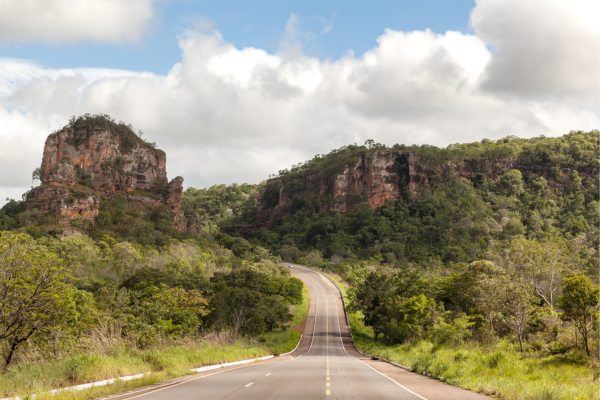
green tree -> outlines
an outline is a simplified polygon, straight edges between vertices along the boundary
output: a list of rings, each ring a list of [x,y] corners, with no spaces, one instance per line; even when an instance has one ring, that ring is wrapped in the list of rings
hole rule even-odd
[[[525,278],[533,287],[536,293],[548,306],[553,307],[554,303],[554,295],[558,288],[558,282],[564,263],[566,249],[563,243],[555,241],[548,241],[540,242],[523,238],[519,238],[511,242],[509,246],[509,261],[514,268],[525,277]]]
[[[586,352],[588,356],[590,355],[588,342],[591,325],[598,322],[599,313],[598,308],[600,297],[599,290],[587,276],[574,276],[565,278],[564,279],[563,296],[559,299],[559,304],[563,311],[562,319],[572,321],[581,334],[584,340]]]
[[[8,351],[4,358],[4,370],[8,367],[17,348],[30,339],[34,333],[46,330],[63,314],[68,304],[68,293],[72,287],[67,281],[71,276],[71,269],[66,261],[51,253],[44,247],[39,246],[32,238],[25,234],[9,235],[2,233],[0,237],[0,340],[6,340],[8,345]]]
[[[317,250],[313,250],[305,256],[306,261],[309,266],[311,266],[315,267],[319,265],[322,260],[322,256],[321,252]]]
[[[524,192],[522,174],[519,170],[513,169],[504,174],[500,180],[500,184],[506,188],[506,192],[510,195],[519,195]]]
[[[370,326],[373,330],[374,334],[374,340],[377,341],[377,338],[387,320],[386,316],[385,305],[386,299],[391,295],[391,286],[389,278],[376,272],[371,272],[364,281],[360,282],[356,288],[351,288],[348,293],[349,301],[349,311],[361,311],[363,314],[363,320],[366,326]]]
[[[502,289],[502,296],[500,300],[501,310],[504,316],[504,322],[518,337],[520,345],[520,351],[523,352],[523,337],[528,323],[528,319],[534,309],[533,304],[535,297],[532,287],[528,283],[524,282],[521,276],[515,276],[511,277],[506,277],[503,282],[498,283]]]
[[[96,314],[94,306],[94,299],[91,293],[71,287],[69,290],[64,292],[62,296],[64,307],[62,311],[45,330],[44,335],[49,334],[44,339],[50,338],[49,343],[52,347],[52,352],[55,357],[59,357],[59,351],[61,347],[71,347],[76,346],[78,342],[88,330],[96,321]]]
[[[504,279],[505,273],[504,269],[489,261],[482,260],[471,263],[467,271],[462,274],[459,285],[462,293],[468,297],[474,307],[484,315],[489,325],[491,332],[494,332],[493,322],[495,317],[500,310],[500,306],[499,302],[502,292],[502,286]]]
[[[443,303],[437,303],[434,299],[428,298],[423,294],[406,299],[398,296],[396,296],[390,299],[386,304],[387,308],[388,322],[386,325],[386,334],[395,341],[401,342],[406,339],[425,339],[438,321],[438,317],[444,312],[444,308]]]

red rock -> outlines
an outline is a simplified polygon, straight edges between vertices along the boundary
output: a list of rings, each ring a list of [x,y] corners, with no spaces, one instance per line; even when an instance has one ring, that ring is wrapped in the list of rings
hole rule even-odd
[[[42,185],[31,190],[26,203],[26,209],[37,209],[42,215],[57,214],[57,224],[70,225],[73,219],[79,217],[93,222],[99,211],[101,195],[110,198],[117,194],[125,194],[130,208],[138,208],[142,213],[150,207],[166,206],[175,213],[174,228],[183,231],[190,229],[199,234],[200,230],[199,217],[187,216],[180,210],[183,190],[183,177],[177,177],[168,184],[166,170],[166,154],[161,150],[155,149],[132,132],[117,134],[108,128],[76,131],[69,124],[61,130],[48,136],[45,143],[42,164],[40,169]],[[127,142],[126,147],[121,142],[124,138]]]
[[[128,152],[123,151],[119,141],[119,137],[109,130],[96,130],[89,136],[88,140],[76,147],[72,144],[77,134],[71,127],[65,127],[59,132],[49,135],[45,143],[41,169],[42,173],[41,179],[42,184],[68,186],[75,186],[79,180],[87,178],[91,181],[91,188],[109,195],[113,192],[123,192],[135,190],[147,190],[159,185],[167,185],[166,164],[166,155],[163,151],[152,148],[136,137],[136,143],[133,149]]]
[[[321,179],[316,173],[292,177],[279,177],[268,180],[266,184],[279,186],[279,200],[277,205],[271,209],[263,199],[259,205],[257,213],[259,220],[265,221],[285,211],[285,207],[290,200],[283,187],[292,179],[301,180],[307,189],[295,195],[305,199],[315,194],[322,198],[329,196],[330,201],[319,204],[319,211],[324,212],[333,209],[343,212],[356,210],[367,205],[375,210],[389,201],[397,200],[406,187],[415,197],[434,175],[450,174],[466,179],[471,179],[476,173],[484,171],[487,179],[496,180],[512,169],[519,169],[523,174],[529,171],[520,158],[509,158],[497,160],[477,159],[451,160],[430,166],[426,160],[410,152],[392,151],[376,151],[358,154],[358,161],[353,165],[344,167],[340,172]],[[533,171],[548,180],[548,186],[552,189],[561,189],[570,182],[568,169],[562,170],[566,180],[561,185],[552,179],[547,168]],[[592,175],[592,172],[580,171],[580,174]]]

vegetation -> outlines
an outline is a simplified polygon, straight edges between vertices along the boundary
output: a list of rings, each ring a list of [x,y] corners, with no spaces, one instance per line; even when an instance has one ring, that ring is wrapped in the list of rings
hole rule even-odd
[[[303,286],[302,295],[302,303],[297,305],[291,306],[293,318],[289,325],[294,328],[290,329],[275,330],[264,333],[258,337],[258,340],[266,346],[272,354],[283,354],[292,351],[298,345],[302,333],[301,328],[307,316],[308,310],[308,304],[309,300],[308,291],[305,286]]]
[[[210,231],[214,231],[226,221],[232,218],[238,218],[242,216],[244,212],[256,197],[259,186],[248,184],[233,184],[229,186],[223,185],[215,185],[206,189],[197,189],[190,187],[185,190],[182,201],[182,208],[199,214],[202,225]]]
[[[225,331],[206,336],[200,340],[188,338],[171,343],[144,349],[132,347],[126,342],[114,335],[103,336],[99,331],[89,344],[90,350],[84,353],[65,355],[59,358],[21,364],[0,375],[0,392],[4,395],[28,395],[37,394],[37,398],[56,398],[56,396],[44,396],[43,392],[63,387],[67,387],[87,382],[94,382],[115,377],[151,373],[142,379],[119,383],[80,392],[65,392],[60,394],[60,399],[90,399],[189,374],[190,369],[208,365],[255,358],[268,355],[270,351],[255,341],[233,337],[229,331]],[[90,346],[96,346],[92,352]]]
[[[598,281],[599,249],[598,131],[576,132],[557,138],[522,139],[509,137],[496,141],[452,145],[442,149],[432,146],[386,146],[369,141],[364,146],[350,145],[283,171],[258,188],[260,209],[254,199],[239,208],[240,213],[220,223],[226,233],[214,236],[236,252],[258,245],[285,260],[320,268],[343,277],[349,284],[348,297],[356,340],[363,350],[413,366],[416,371],[436,374],[434,365],[451,365],[443,376],[460,385],[507,398],[594,398],[598,372]],[[330,194],[318,195],[318,186],[362,158],[374,157],[396,157],[400,177],[407,173],[407,164],[403,162],[410,152],[421,188],[414,193],[401,178],[401,197],[374,210],[368,206],[342,214],[333,208]],[[501,376],[494,372],[502,361],[515,364]],[[459,169],[477,165],[469,179],[462,178]],[[291,201],[271,212],[279,203],[279,189]],[[534,383],[522,385],[516,381],[526,375]],[[420,353],[430,361],[417,362]],[[353,204],[361,204],[362,198],[355,198]],[[474,366],[470,369],[461,354]]]
[[[512,138],[440,147],[395,145],[390,148],[373,141],[347,146],[281,172],[262,185],[234,185],[184,191],[183,210],[200,213],[204,229],[201,239],[172,229],[173,213],[165,207],[138,207],[121,194],[102,201],[96,221],[74,219],[71,224],[88,234],[58,241],[47,234],[57,221],[42,218],[19,201],[9,201],[0,211],[0,230],[12,230],[0,240],[0,288],[22,286],[6,304],[34,304],[35,296],[26,297],[28,287],[52,268],[55,283],[48,288],[49,308],[34,315],[33,324],[11,331],[10,306],[0,311],[0,353],[8,366],[0,379],[1,394],[26,393],[26,383],[11,386],[24,370],[46,364],[58,379],[44,385],[79,383],[92,378],[70,374],[61,362],[80,362],[77,354],[110,359],[117,367],[128,372],[160,371],[162,377],[183,372],[166,366],[181,361],[182,348],[193,348],[181,369],[197,363],[195,348],[222,336],[242,354],[272,351],[278,354],[292,349],[300,333],[286,327],[298,325],[307,300],[302,284],[276,263],[283,260],[320,268],[348,282],[347,295],[353,333],[361,350],[389,358],[465,387],[506,398],[593,398],[598,372],[598,283],[600,206],[598,192],[598,131],[576,132],[557,138]],[[332,208],[331,194],[318,195],[317,186],[362,158],[375,157],[396,157],[402,195],[375,210],[366,206],[343,214]],[[419,191],[408,190],[406,179],[410,154],[420,175]],[[94,115],[72,120],[73,128],[86,135]],[[458,173],[465,165],[478,165],[468,180]],[[280,189],[290,201],[278,209]],[[14,259],[23,275],[10,274]],[[355,194],[353,205],[365,201]],[[13,247],[20,257],[10,256]],[[165,196],[159,191],[148,196]]]
[[[83,235],[61,240],[43,236],[36,240],[27,235],[4,232],[0,238],[0,289],[3,295],[0,316],[0,351],[6,368],[0,376],[0,395],[21,394],[127,374],[151,371],[161,372],[163,377],[181,375],[186,368],[197,367],[206,362],[228,361],[263,355],[295,346],[300,332],[287,333],[288,324],[302,315],[306,302],[301,281],[290,276],[289,270],[276,264],[277,259],[258,246],[238,256],[224,247],[201,238],[181,241],[171,238],[163,248],[116,240],[107,234],[96,240]],[[40,378],[33,381],[24,379],[25,374],[34,372]]]
[[[598,399],[598,359],[587,357],[580,346],[576,349],[566,350],[564,343],[573,342],[573,331],[567,324],[566,329],[555,329],[558,345],[546,347],[539,336],[528,342],[525,353],[519,352],[519,345],[509,337],[494,341],[474,340],[472,334],[478,334],[474,323],[467,318],[457,318],[449,324],[440,317],[424,338],[413,338],[400,344],[386,344],[383,340],[374,341],[374,330],[364,323],[365,319],[361,311],[349,312],[352,335],[357,346],[364,353],[399,363],[418,373],[427,374],[447,383],[503,399],[527,400],[532,399]],[[354,289],[334,275],[329,274],[339,285],[345,296],[347,292],[352,293]],[[425,309],[413,309],[413,314],[422,315]],[[529,331],[530,338],[536,335]]]
[[[137,135],[131,125],[126,124],[122,121],[116,122],[108,115],[104,114],[85,114],[78,117],[72,116],[67,127],[73,130],[74,135],[68,139],[69,144],[77,147],[83,144],[87,145],[90,137],[94,132],[107,130],[116,136],[118,140],[121,153],[130,154],[136,146],[155,149],[156,144],[147,142],[140,138],[144,135],[140,130]]]
[[[77,217],[70,221],[73,227],[97,240],[107,235],[119,240],[124,240],[143,246],[152,245],[159,249],[163,249],[171,239],[183,240],[192,238],[193,234],[189,232],[181,232],[173,228],[173,224],[175,213],[166,206],[155,206],[150,202],[137,201],[130,199],[123,194],[117,194],[112,197],[106,197],[100,194],[100,206],[98,214],[93,221],[82,217]],[[59,224],[56,213],[51,213],[43,215],[32,207],[26,209],[25,205],[26,201],[33,203],[36,199],[22,200],[24,201],[9,200],[0,210],[0,230],[13,230],[21,228],[25,228],[30,235],[36,238],[46,235],[59,234],[66,227]],[[64,188],[69,193],[63,200],[68,203],[72,203],[76,200],[86,199],[93,195],[99,195],[86,186],[62,187],[56,189]],[[158,189],[154,191],[138,191],[127,193],[131,196],[157,200],[166,195]]]
[[[552,355],[544,352],[532,351],[521,357],[514,343],[504,340],[489,348],[483,348],[474,343],[468,343],[464,345],[451,344],[437,345],[429,341],[391,346],[387,346],[372,341],[367,334],[360,335],[355,332],[354,337],[361,351],[405,365],[415,372],[426,373],[447,383],[481,393],[503,399],[520,400],[538,399],[569,400],[586,400],[598,398],[598,383],[587,363],[585,355],[581,353],[571,353],[563,355]]]
[[[0,341],[5,341],[8,349],[4,359],[4,371],[8,367],[16,350],[31,338],[36,333],[44,335],[50,332],[58,321],[65,319],[69,307],[70,289],[66,282],[70,276],[70,272],[65,262],[44,248],[36,248],[35,241],[23,234],[9,237],[3,234],[0,238],[0,262],[3,266],[0,280]]]
[[[590,356],[589,345],[590,333],[598,329],[598,306],[600,299],[599,289],[586,276],[565,277],[564,294],[560,303],[564,311],[563,318],[564,319],[572,322],[581,334],[583,338],[587,355]]]

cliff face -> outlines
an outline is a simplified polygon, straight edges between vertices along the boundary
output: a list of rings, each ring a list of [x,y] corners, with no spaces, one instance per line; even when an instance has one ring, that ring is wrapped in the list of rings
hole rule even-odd
[[[562,170],[566,180],[561,183],[555,182],[548,168],[541,168],[533,170],[518,158],[509,158],[493,161],[481,159],[455,160],[429,167],[426,162],[410,152],[390,151],[376,151],[358,155],[358,160],[354,165],[344,167],[342,171],[325,178],[320,178],[315,174],[302,175],[300,186],[311,189],[289,193],[285,190],[290,178],[272,178],[267,183],[268,187],[277,188],[279,193],[276,205],[268,202],[263,198],[258,208],[258,219],[268,219],[285,211],[285,207],[291,203],[291,197],[307,198],[306,190],[311,190],[319,199],[319,212],[335,209],[341,212],[352,211],[367,205],[375,210],[390,200],[397,200],[405,188],[409,190],[416,196],[434,175],[451,174],[460,178],[471,179],[477,174],[482,174],[488,179],[496,180],[512,169],[520,170],[523,174],[533,172],[545,178],[550,189],[559,189],[570,182],[568,177],[570,170]]]
[[[41,186],[32,190],[27,198],[26,207],[30,210],[36,210],[43,215],[54,214],[57,218],[56,222],[61,225],[69,225],[71,220],[80,216],[85,219],[92,220],[98,215],[100,204],[100,195],[87,188],[73,188],[53,186]]]
[[[327,200],[319,203],[319,212],[335,209],[341,212],[352,211],[369,204],[374,210],[389,201],[398,199],[404,186],[416,191],[418,187],[418,182],[414,171],[412,154],[408,153],[375,152],[368,154],[360,154],[355,165],[343,167],[345,168],[339,173],[321,180],[316,174],[307,174],[302,177],[302,186],[309,188],[316,188],[315,194],[322,198],[327,196]],[[267,217],[273,216],[283,211],[284,207],[290,203],[290,196],[284,189],[287,179],[275,178],[267,182],[269,186],[275,186],[279,188],[279,199],[277,205],[271,208],[263,201],[259,206],[259,217]],[[306,193],[293,193],[299,197],[305,197]]]
[[[41,178],[42,184],[67,186],[76,186],[78,182],[89,181],[93,189],[105,193],[130,191],[135,190],[146,190],[158,185],[163,185],[167,184],[166,165],[166,154],[162,151],[137,143],[128,151],[123,150],[118,136],[108,130],[97,130],[87,137],[85,141],[77,140],[82,134],[71,128],[65,128],[59,132],[49,135],[45,143],[41,169]]]
[[[143,214],[150,212],[154,207],[167,206],[174,214],[173,228],[182,231],[190,229],[196,233],[200,233],[199,218],[197,222],[194,216],[187,216],[180,210],[183,190],[183,177],[177,177],[167,184],[166,155],[163,151],[155,149],[136,136],[133,132],[117,133],[108,128],[93,128],[79,131],[68,126],[60,131],[49,135],[45,143],[40,173],[41,186],[35,188],[28,194],[26,205],[27,210],[36,210],[42,215],[53,215],[58,225],[70,225],[72,220],[79,217],[92,222],[99,213],[102,197],[110,198],[117,194],[124,194],[127,200],[127,207]]]

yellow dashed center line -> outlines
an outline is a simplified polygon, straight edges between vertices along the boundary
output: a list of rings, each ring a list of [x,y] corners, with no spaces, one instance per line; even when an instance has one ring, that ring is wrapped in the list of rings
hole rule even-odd
[[[327,295],[325,295],[326,309],[326,376],[327,374],[326,380],[328,381],[330,380],[329,373],[329,338],[328,333],[329,335],[328,324],[328,306]],[[330,387],[330,382],[326,382],[326,387]],[[326,390],[326,395],[330,395],[330,390]]]

